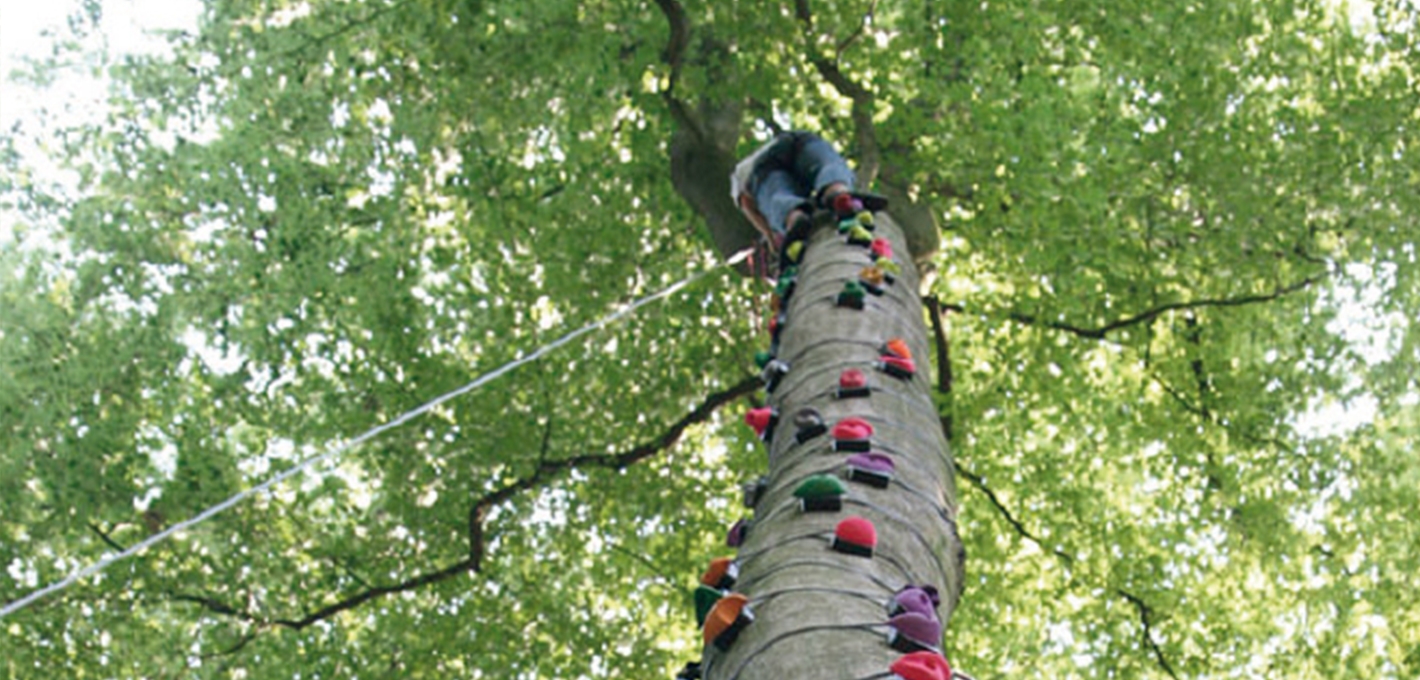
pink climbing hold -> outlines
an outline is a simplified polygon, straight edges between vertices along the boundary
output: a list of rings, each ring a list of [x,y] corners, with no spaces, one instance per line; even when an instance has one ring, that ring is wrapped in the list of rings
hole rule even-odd
[[[891,243],[885,238],[878,237],[873,240],[870,245],[870,251],[875,259],[893,259],[893,249]]]

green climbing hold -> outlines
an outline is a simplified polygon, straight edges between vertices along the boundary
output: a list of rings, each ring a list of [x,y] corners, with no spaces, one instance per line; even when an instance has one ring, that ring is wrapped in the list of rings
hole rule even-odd
[[[774,354],[766,350],[764,351],[760,351],[755,354],[754,360],[757,367],[761,369],[765,368],[774,358]]]
[[[853,227],[848,232],[848,243],[854,245],[870,246],[874,238],[869,230],[861,225],[855,223]]]
[[[697,626],[702,628],[706,618],[713,607],[723,596],[723,592],[717,589],[704,585],[698,585],[694,593],[694,598]]]
[[[837,297],[836,305],[842,307],[848,307],[859,310],[864,309],[864,299],[866,295],[866,289],[858,280],[850,280],[844,283],[844,287]]]
[[[806,511],[836,511],[842,508],[842,498],[846,491],[846,487],[836,475],[820,474],[811,476],[802,482],[794,491],[794,496],[800,499],[801,508]]]

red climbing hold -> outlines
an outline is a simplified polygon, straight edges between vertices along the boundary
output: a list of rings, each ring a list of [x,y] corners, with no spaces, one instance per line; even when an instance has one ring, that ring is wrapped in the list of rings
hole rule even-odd
[[[920,651],[908,654],[900,658],[892,664],[889,669],[899,680],[951,680],[952,675],[950,667],[945,658],[938,653],[927,651]]]
[[[873,524],[868,520],[858,516],[852,516],[842,520],[836,527],[831,547],[837,551],[849,554],[868,557],[872,556],[877,540],[876,530]]]
[[[889,355],[882,355],[880,359],[879,367],[886,373],[900,379],[910,379],[915,373],[915,364],[912,359]]]
[[[858,440],[870,438],[874,431],[873,426],[865,420],[855,417],[848,417],[837,422],[833,427],[832,434],[835,439],[846,440]]]
[[[762,439],[768,440],[777,421],[777,413],[770,407],[766,406],[752,409],[745,414],[745,421],[756,433]]]

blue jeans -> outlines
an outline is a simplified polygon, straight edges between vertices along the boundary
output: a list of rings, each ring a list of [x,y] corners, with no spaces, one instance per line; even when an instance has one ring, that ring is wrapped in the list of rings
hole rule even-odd
[[[813,209],[809,199],[825,187],[835,183],[844,183],[850,191],[854,185],[855,178],[845,161],[829,143],[811,132],[793,131],[780,134],[756,164],[750,177],[748,188],[771,228],[781,234],[787,231],[785,221],[789,213],[796,208]]]

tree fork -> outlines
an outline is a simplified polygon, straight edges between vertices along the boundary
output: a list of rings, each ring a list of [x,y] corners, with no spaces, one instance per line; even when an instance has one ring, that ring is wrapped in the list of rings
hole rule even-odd
[[[906,267],[881,296],[868,296],[863,310],[835,306],[838,291],[872,262],[867,248],[847,244],[831,225],[818,225],[808,242],[794,291],[784,306],[787,312],[778,358],[792,367],[768,398],[780,418],[770,443],[768,483],[754,505],[756,518],[739,552],[740,574],[733,590],[748,596],[755,619],[726,651],[707,644],[703,662],[707,680],[757,680],[830,677],[857,678],[883,674],[902,653],[888,646],[887,605],[895,590],[908,585],[933,586],[942,593],[937,615],[945,627],[959,600],[963,584],[964,552],[956,530],[956,493],[952,460],[930,394],[930,371],[918,370],[909,380],[895,378],[877,368],[882,345],[892,338],[903,338],[915,358],[926,358],[930,347],[917,281],[902,231],[885,213],[876,215],[876,236],[887,238]],[[793,414],[804,408],[816,409],[830,427],[842,418],[859,417],[873,425],[872,450],[888,454],[895,464],[894,481],[885,489],[850,481],[841,511],[803,512],[793,492],[807,476],[823,473],[840,475],[849,453],[835,452],[828,434],[797,443]],[[879,538],[871,559],[830,550],[829,539],[841,520],[856,515],[870,520]],[[856,367],[869,377],[870,397],[839,399],[834,394],[841,371]]]

